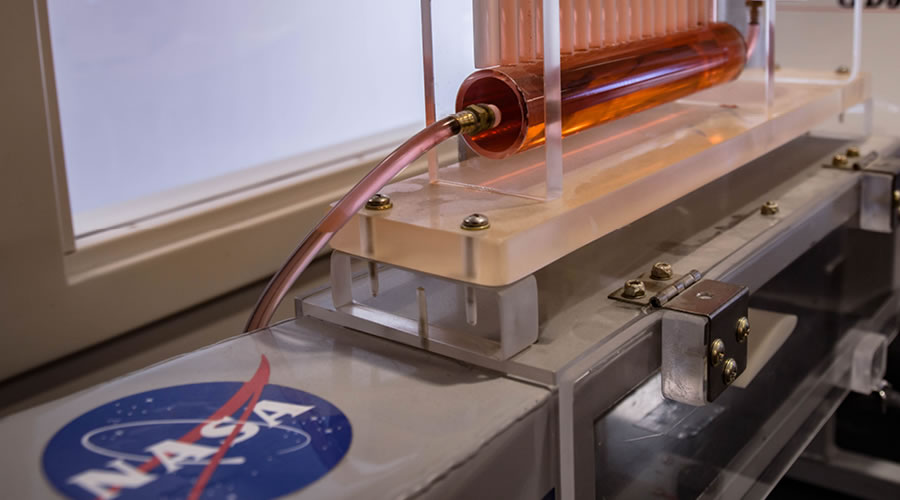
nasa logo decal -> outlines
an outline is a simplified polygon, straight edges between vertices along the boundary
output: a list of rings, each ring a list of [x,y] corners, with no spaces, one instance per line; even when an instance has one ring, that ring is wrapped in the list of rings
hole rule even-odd
[[[324,476],[340,462],[351,446],[352,432],[349,420],[339,409],[324,399],[300,390],[269,384],[269,363],[263,355],[258,369],[249,381],[200,383],[161,388],[125,397],[91,410],[70,422],[53,436],[45,448],[42,461],[48,480],[64,495],[76,499],[151,498],[182,499],[266,499],[282,496],[305,487]]]

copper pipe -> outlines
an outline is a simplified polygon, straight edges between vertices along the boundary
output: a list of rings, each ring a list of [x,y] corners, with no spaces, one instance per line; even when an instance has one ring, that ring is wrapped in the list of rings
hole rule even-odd
[[[749,11],[749,18],[746,42],[747,48],[747,60],[751,57],[757,44],[760,32],[759,17],[759,13],[760,9],[763,5],[763,1],[759,0],[747,0],[746,5]]]
[[[459,133],[473,133],[497,125],[501,117],[494,106],[486,105],[476,105],[430,125],[406,141],[374,168],[331,208],[294,251],[270,281],[257,303],[244,331],[248,332],[268,326],[276,309],[290,288],[337,231],[341,229],[365,204],[373,195],[411,163],[423,154],[445,140]]]
[[[561,58],[562,135],[566,136],[691,94],[697,91],[732,80],[740,74],[746,61],[746,47],[740,33],[728,23],[715,23],[694,30],[605,48],[594,49]],[[457,94],[457,110],[477,102],[490,102],[499,108],[503,119],[498,127],[466,137],[466,142],[478,153],[489,158],[504,158],[521,151],[541,145],[544,141],[543,66],[538,64],[485,69],[475,72],[464,81]]]
[[[758,41],[760,30],[760,26],[757,24],[749,24],[748,27],[746,43],[747,48],[746,51],[746,58],[749,59],[752,55],[754,51]]]

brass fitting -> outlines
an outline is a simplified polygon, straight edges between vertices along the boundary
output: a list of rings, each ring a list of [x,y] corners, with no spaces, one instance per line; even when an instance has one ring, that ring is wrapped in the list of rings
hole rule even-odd
[[[453,115],[460,127],[459,133],[466,135],[473,135],[491,129],[500,123],[500,111],[496,106],[489,104],[474,104],[468,106],[462,110]]]
[[[746,0],[745,4],[749,8],[750,12],[750,18],[749,25],[759,25],[759,10],[763,5],[763,0]]]

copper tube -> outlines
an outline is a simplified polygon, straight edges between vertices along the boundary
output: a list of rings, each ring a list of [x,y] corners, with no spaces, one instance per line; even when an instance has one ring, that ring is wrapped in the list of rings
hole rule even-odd
[[[697,91],[732,80],[740,74],[746,61],[746,47],[740,33],[728,23],[714,23],[702,28],[608,48],[594,49],[561,58],[562,135],[566,136],[691,94]],[[457,95],[456,108],[462,109],[471,104],[487,102],[497,105],[503,119],[496,128],[466,137],[466,142],[478,153],[489,158],[502,158],[541,145],[544,141],[543,67],[539,64],[494,68],[476,71],[463,82]]]
[[[270,281],[257,303],[245,328],[245,333],[268,326],[277,307],[295,281],[330,240],[334,234],[348,222],[376,192],[407,166],[424,153],[445,140],[465,130],[466,124],[460,123],[459,113],[429,125],[395,150],[370,172],[334,205],[331,209],[304,239]]]
[[[748,27],[746,45],[746,57],[749,59],[752,55],[754,51],[758,41],[760,30],[760,26],[757,24],[750,24]]]

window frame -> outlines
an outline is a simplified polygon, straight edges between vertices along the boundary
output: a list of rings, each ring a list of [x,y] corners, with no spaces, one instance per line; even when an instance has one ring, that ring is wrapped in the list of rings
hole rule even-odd
[[[0,185],[0,222],[3,228],[0,258],[0,376],[1,380],[268,277],[329,206],[411,132],[407,129],[390,131],[362,141],[363,153],[311,169],[309,157],[298,157],[233,176],[228,193],[78,238],[74,235],[68,195],[49,33],[47,0],[10,0],[0,3],[0,66],[15,78],[0,79],[0,109],[10,110],[0,121],[0,159],[3,163],[3,181]],[[427,170],[422,158],[405,171],[404,178]]]

